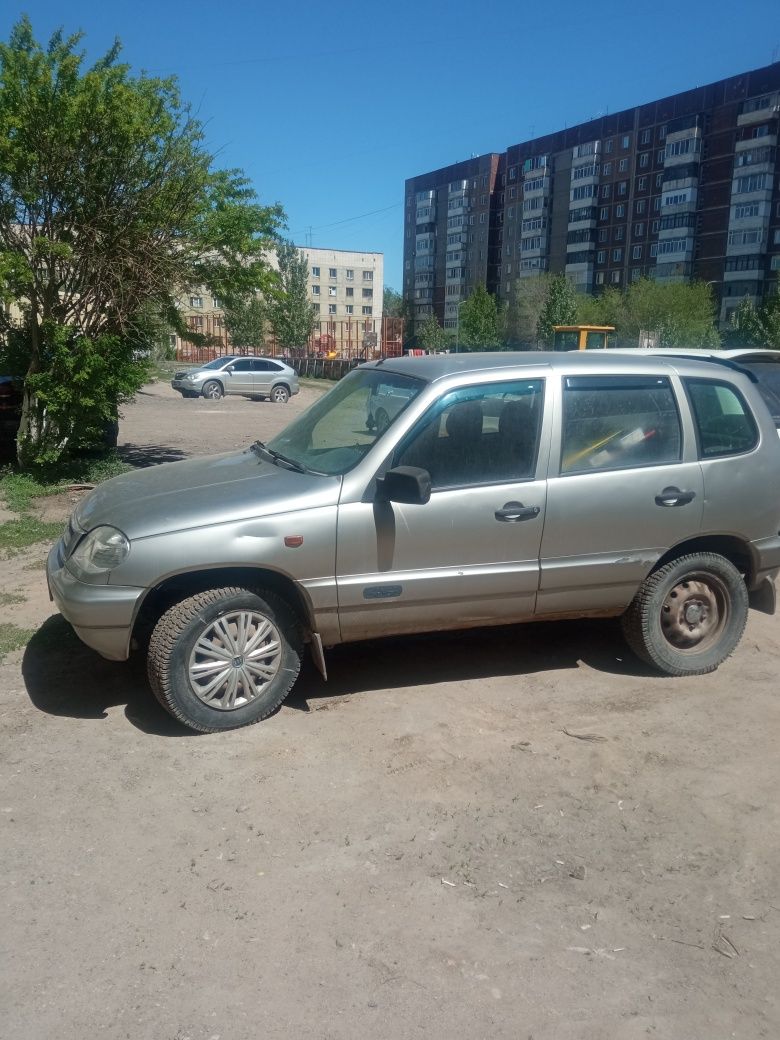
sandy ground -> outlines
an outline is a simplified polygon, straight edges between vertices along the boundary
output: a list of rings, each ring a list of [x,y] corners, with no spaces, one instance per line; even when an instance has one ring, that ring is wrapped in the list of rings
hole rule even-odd
[[[652,676],[625,650],[614,623],[551,624],[360,645],[331,652],[327,685],[308,664],[292,697],[274,717],[256,727],[219,736],[192,736],[172,722],[150,697],[140,664],[109,664],[81,646],[47,601],[40,545],[4,562],[4,586],[26,602],[3,607],[2,619],[39,629],[25,651],[10,655],[0,669],[0,1038],[74,1040],[93,1037],[168,1040],[507,1038],[514,1040],[702,1040],[780,1036],[780,839],[777,676],[780,648],[777,619],[753,614],[739,652],[713,676],[682,681]],[[126,410],[119,437],[127,456],[144,463],[231,448],[269,435],[315,396],[308,389],[286,407],[245,401],[185,401],[156,384]],[[68,511],[68,496],[45,509]]]

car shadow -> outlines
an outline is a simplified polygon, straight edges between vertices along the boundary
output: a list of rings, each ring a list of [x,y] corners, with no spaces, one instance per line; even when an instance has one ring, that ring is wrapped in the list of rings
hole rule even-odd
[[[190,453],[178,448],[167,445],[138,445],[131,443],[126,443],[118,446],[117,451],[122,461],[138,468],[145,468],[169,462],[181,461],[189,457]]]
[[[634,677],[656,675],[627,650],[615,621],[587,621],[543,623],[370,641],[333,648],[326,656],[329,678],[325,683],[307,654],[299,681],[284,705],[303,712],[317,710],[317,701],[357,693],[504,676],[521,677],[550,670],[577,669],[582,663],[600,672]],[[22,673],[30,700],[40,711],[56,716],[96,720],[108,718],[109,709],[122,706],[129,722],[145,733],[168,737],[197,736],[172,718],[158,703],[149,689],[141,654],[126,662],[108,662],[80,642],[68,623],[59,615],[52,615],[29,641],[22,660]]]

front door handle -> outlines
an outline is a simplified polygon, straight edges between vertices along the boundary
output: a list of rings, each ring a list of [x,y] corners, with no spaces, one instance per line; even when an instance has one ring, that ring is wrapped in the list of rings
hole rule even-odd
[[[513,523],[534,518],[538,516],[540,512],[539,506],[526,507],[520,502],[512,501],[507,503],[500,509],[495,512],[495,517],[497,521]]]
[[[661,493],[655,496],[655,503],[660,506],[671,507],[681,506],[690,503],[696,496],[695,491],[686,490],[682,490],[674,486],[670,486],[663,489]]]

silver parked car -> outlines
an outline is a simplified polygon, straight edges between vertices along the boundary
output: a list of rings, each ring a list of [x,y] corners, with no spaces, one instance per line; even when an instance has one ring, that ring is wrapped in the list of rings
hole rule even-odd
[[[117,477],[95,489],[78,507],[47,561],[51,595],[83,641],[111,660],[125,660],[133,647],[147,648],[149,682],[162,704],[187,726],[205,732],[246,725],[265,717],[283,701],[297,678],[305,643],[325,676],[324,647],[373,637],[548,619],[621,616],[627,641],[638,656],[668,676],[711,672],[735,649],[745,627],[749,603],[774,613],[774,578],[780,568],[780,442],[765,404],[749,377],[726,366],[678,357],[629,357],[606,353],[467,354],[382,361],[355,369],[268,444],[256,442],[243,452],[190,460]],[[369,403],[380,387],[403,403],[382,430],[366,428]]]
[[[199,396],[218,400],[224,395],[240,395],[256,400],[267,398],[274,403],[286,403],[291,396],[299,392],[298,375],[292,367],[274,358],[250,357],[232,355],[217,358],[194,370],[176,372],[171,382],[172,387],[180,392],[183,397],[194,398]]]

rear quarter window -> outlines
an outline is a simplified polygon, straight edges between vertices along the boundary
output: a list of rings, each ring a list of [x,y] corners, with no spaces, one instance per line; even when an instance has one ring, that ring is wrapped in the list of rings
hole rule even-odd
[[[700,457],[704,459],[745,453],[753,449],[758,442],[758,429],[751,410],[739,391],[729,384],[715,380],[686,379],[684,381],[691,405],[698,438]]]

